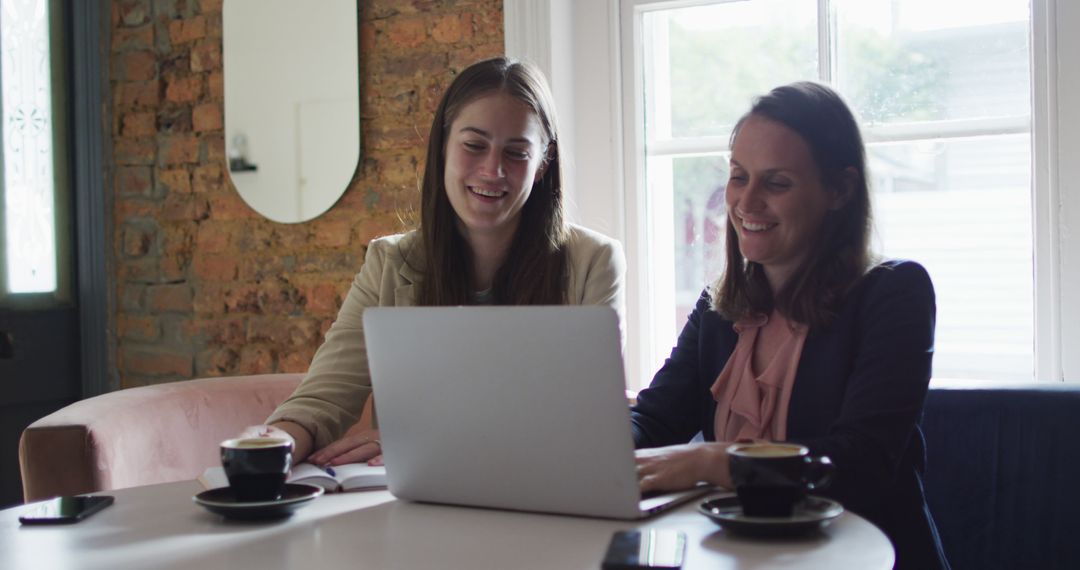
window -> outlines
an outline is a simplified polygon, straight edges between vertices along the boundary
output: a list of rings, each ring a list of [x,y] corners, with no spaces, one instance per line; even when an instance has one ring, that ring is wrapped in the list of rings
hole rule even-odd
[[[1030,381],[1034,376],[1034,292],[1032,182],[1031,17],[1027,0],[956,0],[945,3],[925,0],[754,0],[671,7],[672,3],[633,3],[633,42],[623,42],[624,58],[633,61],[640,141],[637,158],[644,170],[638,173],[639,226],[648,245],[636,261],[638,271],[650,275],[637,307],[652,337],[641,343],[651,371],[659,367],[703,288],[723,272],[724,186],[727,178],[728,138],[735,120],[750,106],[752,96],[794,80],[809,79],[833,84],[857,113],[866,139],[876,227],[875,249],[886,256],[916,259],[930,271],[939,297],[934,378]]]
[[[63,136],[65,112],[62,103],[62,84],[54,85],[63,55],[56,32],[61,26],[55,0],[1,0],[0,5],[0,43],[2,47],[0,63],[2,150],[3,177],[0,192],[0,298],[6,303],[51,302],[61,300],[70,294],[70,276],[66,270],[68,224],[62,222],[68,214],[65,183],[67,155]]]
[[[721,270],[712,253],[716,220],[675,214],[714,209],[707,197],[724,178],[728,130],[723,125],[749,106],[748,97],[799,76],[827,81],[839,89],[863,117],[875,175],[878,242],[885,255],[918,259],[933,272],[939,297],[939,351],[935,359],[935,382],[947,376],[1080,382],[1080,333],[1080,245],[1073,226],[1080,217],[1080,124],[1080,70],[1071,54],[1080,53],[1080,3],[1070,0],[936,2],[929,13],[926,1],[788,0],[596,0],[503,0],[507,54],[536,61],[550,77],[563,128],[560,143],[571,158],[566,179],[570,219],[621,239],[627,251],[627,384],[633,390],[648,383],[682,327],[675,298],[680,287],[695,294]],[[717,59],[738,51],[740,27],[780,12],[785,33],[740,39],[757,47],[734,64],[751,69],[736,72],[703,67],[686,77],[654,52],[645,59],[645,41],[666,42],[669,50],[694,39],[670,33],[679,9],[710,9],[739,11],[718,25],[727,38]],[[934,55],[934,49],[947,55],[942,65],[969,62],[927,86],[947,91],[931,105],[913,106],[894,86],[910,87],[911,73],[926,71],[923,59],[903,59],[913,54]],[[977,220],[990,237],[974,238],[965,224],[902,236],[893,228],[913,219],[930,225],[947,200],[962,203],[964,220]],[[672,86],[688,85],[702,93],[717,89],[719,77],[727,89],[720,98],[737,110],[709,115],[689,130],[683,116],[703,112],[697,99],[679,99]],[[994,281],[977,272],[998,269],[948,261],[946,254],[988,265],[1013,264]],[[947,352],[985,355],[965,372],[952,366]],[[1002,294],[1003,287],[1020,292],[1009,309],[976,297]],[[988,221],[978,210],[992,203],[1013,205],[995,212],[1017,222]],[[858,83],[858,77],[880,77],[880,62],[891,61],[896,74],[888,81]],[[656,108],[670,112],[671,136],[646,139],[666,123]],[[990,313],[953,308],[958,289],[964,303],[981,303]],[[989,53],[985,58],[941,45],[950,41]],[[650,31],[645,18],[662,19],[667,11],[668,27]],[[689,252],[675,250],[676,236],[691,236]],[[951,291],[947,281],[957,276],[975,284]],[[646,76],[662,87],[646,100]],[[869,34],[877,35],[879,54],[864,47]],[[968,331],[953,325],[961,313]],[[676,270],[675,259],[693,259]],[[941,246],[934,256],[925,244]],[[655,80],[666,72],[671,82]]]

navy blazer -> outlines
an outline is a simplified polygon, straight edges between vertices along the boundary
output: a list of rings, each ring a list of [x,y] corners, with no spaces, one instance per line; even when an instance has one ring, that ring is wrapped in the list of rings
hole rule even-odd
[[[897,552],[897,568],[948,568],[923,492],[921,476],[925,462],[924,440],[919,424],[931,374],[936,307],[934,289],[924,267],[911,261],[889,261],[871,270],[847,297],[829,328],[810,331],[804,345],[791,395],[787,421],[787,440],[807,446],[814,455],[828,455],[836,466],[834,480],[824,493],[878,525],[892,540]],[[706,441],[715,441],[714,422],[716,404],[709,390],[734,350],[738,337],[731,322],[712,309],[708,292],[703,292],[671,354],[648,388],[640,392],[631,413],[636,447],[653,447],[685,443],[701,431]]]

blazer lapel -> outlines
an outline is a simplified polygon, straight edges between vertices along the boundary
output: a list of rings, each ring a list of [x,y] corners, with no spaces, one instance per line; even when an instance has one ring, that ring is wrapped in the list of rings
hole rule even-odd
[[[415,305],[416,297],[415,287],[422,277],[422,275],[419,270],[423,262],[422,256],[418,254],[418,248],[411,243],[403,262],[398,271],[401,284],[396,287],[394,291],[395,301],[395,306],[411,306]]]

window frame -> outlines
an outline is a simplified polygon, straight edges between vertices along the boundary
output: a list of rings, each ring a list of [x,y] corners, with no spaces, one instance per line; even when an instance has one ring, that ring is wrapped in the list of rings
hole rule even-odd
[[[578,116],[585,119],[562,132],[575,165],[566,178],[572,219],[621,239],[628,253],[626,362],[629,388],[646,386],[656,370],[645,348],[645,334],[656,332],[654,310],[649,304],[649,281],[641,263],[649,242],[643,191],[645,151],[641,115],[644,109],[640,86],[644,85],[634,55],[641,57],[641,14],[645,11],[709,4],[712,0],[606,0],[602,2],[572,2],[568,0],[504,0],[507,55],[533,60],[550,76],[564,126]],[[1080,4],[1062,0],[1031,0],[1031,147],[1035,322],[1035,382],[1080,382],[1080,352],[1064,353],[1061,346],[1080,346],[1080,239],[1070,236],[1070,229],[1080,223],[1080,188],[1062,188],[1061,181],[1080,180],[1080,161],[1066,159],[1080,154],[1080,107],[1065,102],[1080,100],[1080,67],[1066,65],[1067,53],[1080,53],[1080,38],[1064,31],[1080,27]],[[831,27],[827,0],[817,0],[819,12]],[[831,74],[832,61],[822,61],[825,75]],[[531,25],[528,39],[517,31]],[[960,121],[953,128],[971,128]],[[606,137],[608,144],[595,144]]]

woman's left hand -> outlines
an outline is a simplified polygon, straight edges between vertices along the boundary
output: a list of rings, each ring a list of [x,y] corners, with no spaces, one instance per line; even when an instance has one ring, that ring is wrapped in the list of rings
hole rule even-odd
[[[692,488],[700,482],[705,482],[727,488],[731,486],[725,445],[716,443],[691,443],[657,448],[641,449],[636,451],[637,471],[640,489],[643,493],[657,491],[671,491]]]
[[[334,466],[351,463],[367,462],[371,465],[382,465],[382,450],[378,430],[366,429],[353,432],[352,430],[340,439],[313,453],[308,457],[308,461],[317,465],[327,465]]]

